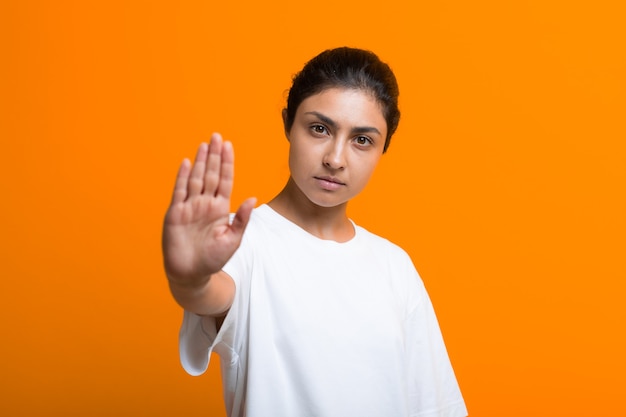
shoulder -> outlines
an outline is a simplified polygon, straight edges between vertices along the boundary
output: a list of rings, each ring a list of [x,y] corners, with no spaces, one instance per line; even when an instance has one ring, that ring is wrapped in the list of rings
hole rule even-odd
[[[253,209],[248,223],[246,229],[244,233],[244,237],[256,234],[259,230],[266,229],[271,226],[271,213],[267,209],[269,208],[263,204]],[[236,213],[230,213],[230,222],[232,223]]]
[[[293,234],[286,220],[279,215],[266,204],[263,204],[253,209],[250,218],[243,235],[238,251],[253,254],[256,256],[264,256],[272,252],[286,242],[294,240]]]
[[[388,256],[394,259],[400,259],[411,262],[409,254],[401,247],[395,243],[360,226],[355,224],[355,228],[357,233],[364,242],[380,251],[382,251]]]
[[[405,312],[406,316],[418,306],[426,296],[424,284],[409,254],[401,247],[397,244],[389,240],[371,232],[357,225],[357,232],[366,246],[373,249],[371,251],[367,250],[371,257],[370,263],[375,262],[383,266],[385,272],[385,279],[391,287],[398,298],[399,304],[406,307]]]
[[[266,227],[277,227],[281,225],[284,221],[282,217],[266,204],[261,204],[253,209],[252,212],[250,222],[257,226]]]

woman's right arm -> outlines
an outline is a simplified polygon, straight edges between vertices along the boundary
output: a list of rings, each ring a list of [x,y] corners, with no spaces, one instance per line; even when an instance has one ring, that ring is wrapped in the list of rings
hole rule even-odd
[[[193,167],[187,158],[182,163],[178,173],[171,203],[166,214],[163,227],[162,246],[165,270],[173,297],[184,309],[200,315],[223,315],[230,307],[234,298],[235,286],[230,276],[221,270],[239,246],[256,200],[251,198],[243,202],[231,223],[229,219],[230,213],[230,200],[233,183],[234,165],[234,152],[231,142],[223,142],[220,134],[214,134],[209,145],[205,143],[200,144]]]

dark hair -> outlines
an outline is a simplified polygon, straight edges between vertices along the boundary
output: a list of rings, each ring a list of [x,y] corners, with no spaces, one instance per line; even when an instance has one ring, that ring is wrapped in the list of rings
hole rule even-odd
[[[397,82],[394,74],[388,65],[380,60],[377,55],[370,51],[346,47],[341,47],[324,51],[306,63],[302,70],[294,76],[292,85],[289,91],[287,102],[287,107],[283,110],[285,127],[287,131],[291,129],[297,109],[303,100],[326,89],[334,87],[366,90],[373,94],[382,107],[387,126],[387,135],[383,151],[386,152],[393,134],[396,130],[400,119],[400,113],[398,107],[398,99],[399,91]]]

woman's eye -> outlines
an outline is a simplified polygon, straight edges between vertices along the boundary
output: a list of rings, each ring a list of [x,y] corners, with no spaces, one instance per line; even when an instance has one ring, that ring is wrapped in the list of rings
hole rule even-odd
[[[324,126],[320,125],[313,125],[311,128],[314,133],[323,134],[327,133],[326,132],[326,128]]]
[[[371,139],[367,137],[363,136],[359,136],[355,138],[355,142],[359,145],[369,145],[373,143]]]

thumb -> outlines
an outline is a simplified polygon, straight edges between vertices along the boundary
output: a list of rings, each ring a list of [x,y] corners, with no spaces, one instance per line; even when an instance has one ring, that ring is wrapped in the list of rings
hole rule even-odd
[[[258,200],[254,197],[249,198],[243,202],[237,211],[231,224],[231,230],[236,234],[242,235],[247,225],[250,218],[251,213],[257,201]]]

